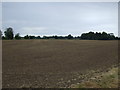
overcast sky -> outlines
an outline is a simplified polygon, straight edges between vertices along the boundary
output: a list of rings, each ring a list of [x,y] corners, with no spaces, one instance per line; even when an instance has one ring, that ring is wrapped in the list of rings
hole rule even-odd
[[[114,33],[117,37],[118,35],[118,3],[116,2],[102,2],[104,3],[97,2],[99,3],[91,2],[65,2],[44,2],[46,3],[38,2],[35,3],[31,2],[3,2],[2,5],[2,28],[5,29],[8,27],[12,27],[14,29],[14,33],[20,33],[20,35],[41,35],[39,36],[48,35],[66,35],[71,34],[74,36],[79,36],[82,34],[80,33],[90,32],[88,31],[100,32],[104,31],[108,33]]]

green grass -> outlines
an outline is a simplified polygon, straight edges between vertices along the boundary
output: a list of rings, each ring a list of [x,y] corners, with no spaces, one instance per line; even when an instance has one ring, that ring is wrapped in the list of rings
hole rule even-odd
[[[113,67],[112,69],[107,72],[103,72],[100,74],[96,76],[92,77],[86,81],[84,81],[77,85],[74,85],[73,88],[118,88],[118,67]]]

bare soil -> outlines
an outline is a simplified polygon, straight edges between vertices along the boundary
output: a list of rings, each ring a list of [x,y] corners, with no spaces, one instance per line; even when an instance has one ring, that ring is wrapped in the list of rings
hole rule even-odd
[[[2,43],[2,73],[3,71],[2,78],[2,82],[3,88],[30,88],[39,88],[48,87],[52,88],[59,87],[68,87],[73,84],[79,82],[80,82],[86,78],[88,78],[91,76],[82,77],[83,74],[87,73],[87,71],[94,70],[99,70],[104,71],[106,70],[113,65],[118,63],[118,41],[116,40],[107,41],[101,40],[3,40]]]

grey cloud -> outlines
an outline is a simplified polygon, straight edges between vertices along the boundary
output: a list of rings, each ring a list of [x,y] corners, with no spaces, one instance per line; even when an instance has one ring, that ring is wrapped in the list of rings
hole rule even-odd
[[[44,3],[24,3],[26,2],[16,3],[13,2],[9,3],[10,2],[6,3],[4,2],[2,8],[3,6],[3,28],[5,28],[9,26],[11,26],[14,28],[15,32],[18,32],[24,35],[24,34],[28,33],[27,34],[43,35],[47,34],[48,35],[52,35],[56,34],[61,35],[65,35],[70,33],[74,35],[78,35],[82,33],[82,32],[91,31],[89,30],[93,29],[93,31],[102,31],[104,30],[108,32],[112,32],[116,34],[117,36],[118,27],[117,29],[118,12],[117,8],[118,10],[117,2],[107,3],[108,2],[98,3],[93,3],[95,2],[87,3],[63,3],[48,3],[50,2]],[[36,30],[34,29],[38,27],[44,27],[48,28],[46,30],[42,30],[39,28]],[[24,33],[23,31],[24,29]]]

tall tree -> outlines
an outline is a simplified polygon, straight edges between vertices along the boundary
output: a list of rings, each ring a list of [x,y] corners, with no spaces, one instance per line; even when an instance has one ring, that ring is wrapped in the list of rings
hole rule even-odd
[[[15,36],[15,39],[21,39],[20,34],[18,32]]]
[[[13,39],[14,36],[13,31],[13,30],[10,26],[9,29],[8,27],[4,33],[5,33],[5,38],[8,39]]]

